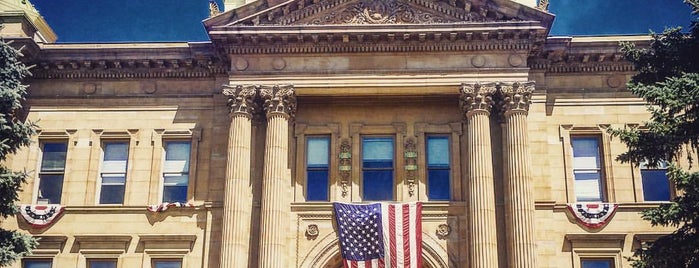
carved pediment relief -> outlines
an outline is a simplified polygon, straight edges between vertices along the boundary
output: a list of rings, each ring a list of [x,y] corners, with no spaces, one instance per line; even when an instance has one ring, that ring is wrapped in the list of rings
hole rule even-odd
[[[437,24],[477,22],[542,20],[541,12],[509,1],[500,0],[350,0],[297,0],[290,1],[249,14],[235,13],[238,19],[231,21],[225,26],[290,25],[335,25],[339,24],[350,25],[381,24]]]

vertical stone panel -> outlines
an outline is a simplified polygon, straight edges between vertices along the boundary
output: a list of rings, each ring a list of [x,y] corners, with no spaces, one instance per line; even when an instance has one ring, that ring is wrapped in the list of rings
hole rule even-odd
[[[494,186],[490,128],[490,113],[492,106],[492,97],[495,90],[495,84],[463,84],[461,92],[460,103],[468,124],[467,133],[468,169],[468,176],[465,183],[468,187],[468,210],[470,242],[469,247],[470,267],[498,267],[496,218],[495,213]]]
[[[224,94],[229,96],[229,103],[231,119],[228,144],[228,159],[227,163],[223,215],[221,249],[221,259],[220,268],[248,267],[249,244],[251,229],[252,197],[252,189],[250,180],[252,115],[255,109],[254,100],[256,93],[255,87],[224,88]]]
[[[291,179],[288,165],[289,161],[289,124],[294,115],[296,102],[293,86],[275,86],[271,87],[262,87],[259,94],[263,99],[268,123],[267,127],[264,162],[261,211],[259,267],[281,268],[288,267],[287,258],[286,236],[288,232],[289,196],[291,192],[289,188]]]
[[[536,268],[536,244],[534,238],[535,233],[533,219],[535,211],[534,199],[532,195],[533,187],[531,172],[531,165],[529,157],[527,116],[531,95],[534,89],[533,82],[505,84],[500,85],[500,91],[502,98],[500,102],[500,107],[504,117],[503,132],[503,143],[505,170],[505,201],[508,259],[508,267],[527,268]]]

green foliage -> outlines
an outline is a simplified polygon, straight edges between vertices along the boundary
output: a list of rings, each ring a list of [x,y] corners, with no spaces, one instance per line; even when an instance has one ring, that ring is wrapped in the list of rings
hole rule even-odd
[[[699,21],[695,18],[688,33],[683,33],[680,28],[668,29],[660,34],[653,34],[649,48],[639,48],[627,42],[621,45],[627,59],[634,63],[638,72],[628,84],[629,90],[647,101],[651,117],[649,122],[645,122],[644,128],[618,129],[610,130],[611,134],[617,137],[628,146],[628,151],[616,158],[623,162],[639,163],[646,160],[651,167],[667,160],[675,162],[685,157],[692,163],[692,157],[699,145]],[[641,217],[655,226],[671,226],[677,228],[673,233],[662,237],[647,246],[636,251],[631,259],[633,267],[699,267],[699,172],[691,173],[683,170],[675,165],[671,165],[667,175],[681,194],[676,197],[669,203],[662,204],[658,207],[644,211]],[[692,6],[693,14],[699,14],[699,0],[686,0]]]
[[[27,95],[26,86],[22,84],[22,80],[30,74],[27,67],[17,59],[22,55],[2,40],[0,40],[0,163],[7,159],[8,155],[16,152],[20,147],[29,145],[31,136],[36,133],[36,127],[33,123],[21,121],[16,114],[22,107],[22,102]],[[26,173],[20,172],[14,172],[0,164],[0,220],[17,213],[14,202],[19,201],[18,192],[26,181]],[[0,266],[8,265],[25,255],[30,254],[32,249],[36,248],[37,243],[35,239],[30,236],[14,231],[8,231],[0,228]]]

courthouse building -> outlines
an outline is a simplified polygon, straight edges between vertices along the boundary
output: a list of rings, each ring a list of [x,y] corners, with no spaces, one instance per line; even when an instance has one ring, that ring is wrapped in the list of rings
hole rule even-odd
[[[56,35],[28,1],[12,0],[0,2],[1,36],[24,48],[22,60],[33,67],[23,116],[41,126],[32,144],[7,160],[10,169],[31,171],[21,194],[22,213],[2,221],[2,228],[19,229],[42,239],[38,250],[10,267],[121,267],[228,267],[342,267],[331,202],[422,202],[422,267],[630,267],[626,257],[646,242],[671,231],[644,222],[638,213],[676,195],[662,168],[637,167],[614,160],[626,147],[607,133],[610,128],[639,127],[649,116],[643,101],[628,92],[625,85],[635,69],[620,53],[619,40],[648,45],[649,36],[550,37],[549,32],[554,19],[543,0],[539,4],[504,0],[226,0],[225,11],[212,10],[212,16],[203,22],[210,42],[83,44],[55,43]]]

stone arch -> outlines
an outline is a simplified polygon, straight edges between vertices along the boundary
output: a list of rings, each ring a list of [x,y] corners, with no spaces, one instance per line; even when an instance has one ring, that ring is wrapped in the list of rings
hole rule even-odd
[[[303,259],[299,267],[304,268],[332,268],[341,267],[341,261],[339,244],[335,233],[330,233],[319,240],[318,242]],[[453,262],[449,260],[448,254],[444,248],[440,246],[436,240],[428,234],[423,232],[422,250],[423,262],[429,268],[439,268],[456,267]]]

